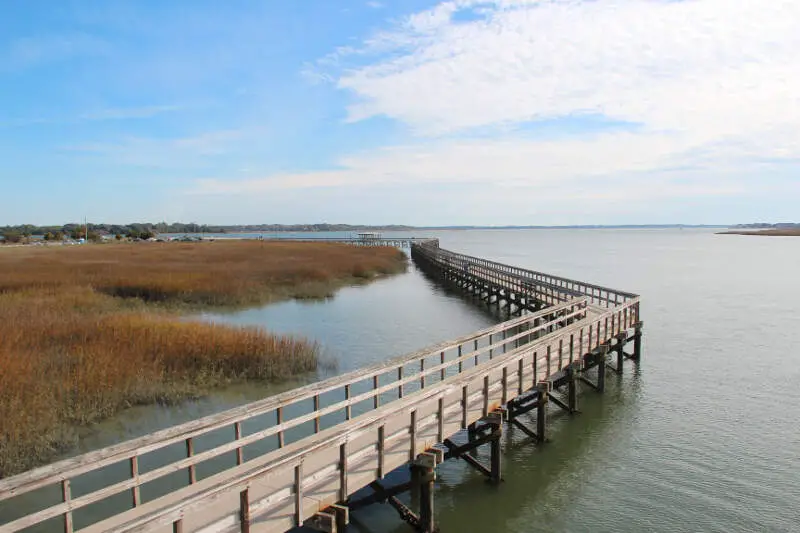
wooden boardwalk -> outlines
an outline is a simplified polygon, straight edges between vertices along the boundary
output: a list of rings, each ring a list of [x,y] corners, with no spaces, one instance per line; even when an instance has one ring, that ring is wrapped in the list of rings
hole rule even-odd
[[[607,357],[616,352],[618,370],[626,356],[637,359],[642,351],[638,295],[441,250],[437,241],[414,240],[410,251],[416,264],[447,282],[522,315],[497,325],[445,343],[169,429],[0,480],[0,506],[21,502],[19,516],[0,525],[0,531],[131,532],[135,531],[282,532],[302,524],[324,531],[342,531],[349,510],[377,501],[389,501],[418,531],[434,531],[433,486],[436,464],[450,457],[463,457],[495,482],[501,478],[499,438],[504,422],[512,423],[539,441],[545,440],[548,404],[575,411],[578,380],[603,390]],[[411,481],[389,488],[384,475],[406,464],[411,466]],[[485,466],[464,453],[483,443],[492,447],[492,464]],[[421,503],[417,512],[406,507],[394,496],[405,490],[413,490]],[[149,497],[153,487],[168,481],[176,487],[164,495]],[[536,428],[525,426],[518,415],[536,410]],[[467,428],[468,443],[457,445],[451,437]],[[356,500],[350,496],[368,486],[373,495]],[[625,354],[626,341],[634,340],[633,354]],[[30,509],[30,500],[42,501],[38,509]]]

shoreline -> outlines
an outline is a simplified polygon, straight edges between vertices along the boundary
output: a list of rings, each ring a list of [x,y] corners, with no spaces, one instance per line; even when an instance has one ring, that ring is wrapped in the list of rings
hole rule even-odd
[[[169,404],[200,397],[231,384],[250,382],[277,382],[315,370],[320,363],[318,346],[315,341],[272,333],[261,328],[226,326],[185,319],[197,310],[242,309],[288,299],[328,298],[341,287],[365,283],[406,270],[407,257],[396,249],[360,248],[344,245],[292,243],[268,245],[244,241],[208,244],[188,243],[171,244],[61,247],[21,247],[0,256],[0,479],[46,463],[74,445],[78,430],[111,418],[131,406],[164,403]]]
[[[757,236],[800,236],[800,228],[787,228],[785,229],[774,229],[752,230],[730,230],[715,233],[718,235],[734,235]]]

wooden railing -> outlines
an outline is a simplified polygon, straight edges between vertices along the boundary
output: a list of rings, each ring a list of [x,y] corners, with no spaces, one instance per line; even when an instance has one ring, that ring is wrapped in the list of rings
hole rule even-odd
[[[615,307],[638,297],[638,295],[610,288],[530,270],[480,258],[457,253],[440,248],[438,241],[431,240],[415,243],[412,247],[412,253],[420,254],[443,268],[450,268],[463,269],[465,265],[469,268],[479,268],[486,272],[491,272],[505,280],[517,280],[518,284],[529,283],[545,287],[558,294],[557,298],[561,301],[567,301],[577,295],[584,295],[588,297],[590,305],[598,305],[604,307]]]
[[[92,518],[77,520],[75,515],[100,502],[114,506],[115,516],[89,527],[86,531],[135,531],[161,524],[185,525],[189,531],[213,522],[215,531],[239,530],[237,525],[261,515],[265,521],[275,521],[275,532],[296,525],[326,504],[344,499],[355,490],[378,478],[487,412],[556,373],[587,352],[634,326],[639,321],[639,301],[636,295],[449,252],[438,247],[438,240],[413,245],[412,253],[422,253],[441,268],[463,268],[466,263],[472,275],[512,291],[526,290],[550,297],[553,306],[432,347],[243,406],[50,465],[0,481],[0,506],[13,506],[42,488],[59,491],[61,503],[45,504],[0,525],[0,533],[16,531],[58,519],[67,533],[93,522]],[[183,486],[164,496],[148,499],[142,492],[147,485],[183,471]],[[204,478],[198,470],[226,456],[230,464],[216,465]],[[177,446],[183,447],[183,457],[159,457]],[[88,476],[96,480],[74,494],[74,489]],[[128,493],[127,504],[120,505],[119,496]],[[208,509],[221,506],[218,513]]]
[[[220,474],[174,493],[164,502],[155,501],[134,512],[124,514],[88,529],[88,533],[107,532],[159,531],[171,526],[173,530],[246,531],[251,523],[258,523],[260,531],[284,531],[301,524],[313,515],[415,458],[418,453],[429,449],[552,375],[556,368],[563,367],[633,326],[635,299],[619,307],[627,321],[615,322],[616,310],[608,310],[591,323],[581,322],[562,328],[486,362],[450,375],[433,386],[424,388],[344,424],[338,425],[266,455],[226,473]],[[417,378],[433,378],[444,369],[460,362],[454,360],[425,369]],[[615,325],[610,330],[604,326],[610,323]],[[541,327],[553,326],[551,321]]]
[[[244,463],[244,447],[277,437],[276,448],[287,445],[286,432],[313,423],[313,433],[320,433],[322,417],[339,415],[338,422],[345,421],[364,411],[377,408],[388,400],[396,399],[445,379],[448,374],[458,373],[517,347],[520,343],[529,342],[537,336],[587,317],[587,302],[583,299],[509,321],[434,347],[297,389],[257,402],[151,434],[140,438],[46,466],[0,481],[0,503],[47,486],[60,485],[63,496],[62,503],[50,506],[1,526],[0,531],[15,531],[62,515],[66,531],[71,531],[74,511],[124,492],[130,492],[130,505],[135,508],[143,503],[141,486],[182,470],[186,471],[188,484],[197,482],[197,465],[225,454],[235,454],[235,466]],[[88,473],[117,466],[128,468],[129,478],[89,491],[76,498],[71,495],[73,479]],[[186,457],[143,472],[142,462],[150,454],[179,443],[185,443]],[[228,428],[232,440],[209,448],[202,438]],[[266,416],[271,416],[273,423],[258,420],[262,425],[246,435],[242,424]]]

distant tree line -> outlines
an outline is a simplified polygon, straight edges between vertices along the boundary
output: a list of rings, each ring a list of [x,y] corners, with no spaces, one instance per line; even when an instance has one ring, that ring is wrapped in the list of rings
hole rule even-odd
[[[161,222],[158,223],[106,224],[89,223],[88,226],[77,223],[71,223],[60,226],[39,226],[27,224],[12,226],[0,226],[0,236],[4,237],[5,242],[14,243],[26,240],[34,236],[48,240],[79,239],[98,240],[105,236],[113,236],[118,239],[127,238],[148,239],[164,233],[186,234],[191,233],[288,232],[340,232],[370,230],[400,231],[413,229],[412,227],[399,225],[373,226],[323,223],[286,225],[276,224],[246,225],[211,225],[192,223],[171,223]]]
[[[749,224],[739,224],[731,227],[738,228],[768,229],[791,229],[800,228],[800,223],[753,223]]]

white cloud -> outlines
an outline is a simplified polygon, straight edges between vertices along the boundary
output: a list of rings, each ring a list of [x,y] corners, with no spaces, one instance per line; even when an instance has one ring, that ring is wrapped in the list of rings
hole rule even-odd
[[[684,199],[711,197],[748,197],[754,190],[777,197],[794,187],[783,182],[788,169],[800,159],[800,3],[792,1],[660,0],[453,0],[408,17],[355,47],[340,49],[317,64],[319,74],[357,97],[349,109],[349,122],[384,116],[408,125],[418,138],[417,142],[341,159],[336,170],[231,180],[225,178],[202,180],[195,194],[266,195],[293,189],[365,187],[381,185],[479,184],[513,198],[513,205],[536,206],[539,213],[593,211],[633,200],[670,200],[675,207]],[[578,115],[601,116],[636,127],[563,135],[548,140],[524,135],[517,128],[523,124]],[[457,187],[449,187],[454,202],[469,200]]]
[[[412,15],[395,31],[377,35],[369,44],[380,52],[395,47],[395,57],[342,72],[338,86],[352,91],[362,100],[349,108],[352,121],[380,114],[399,119],[427,133],[444,133],[472,127],[592,112],[661,129],[686,130],[702,125],[707,134],[741,133],[742,127],[785,121],[787,113],[796,121],[800,112],[797,93],[800,83],[800,34],[796,23],[800,18],[800,3],[783,0],[766,3],[756,0],[688,0],[674,3],[649,0],[599,0],[590,2],[554,1],[446,2],[427,12]],[[479,5],[485,9],[479,21],[454,22],[454,13]]]
[[[564,141],[536,141],[515,139],[491,140],[440,140],[432,143],[393,147],[340,159],[335,170],[252,177],[241,179],[215,178],[200,180],[191,194],[230,195],[252,195],[284,190],[368,186],[395,184],[411,187],[440,184],[453,185],[480,184],[490,190],[503,186],[525,195],[535,194],[537,201],[547,196],[549,200],[557,199],[557,195],[568,195],[561,201],[571,201],[579,196],[599,199],[620,194],[638,196],[660,191],[673,196],[693,191],[698,194],[729,194],[739,192],[739,188],[722,184],[686,184],[665,173],[658,182],[660,186],[635,190],[631,187],[640,176],[656,167],[668,168],[674,165],[671,154],[680,147],[680,141],[668,135],[655,139],[628,133],[615,133],[592,139],[575,139]],[[620,177],[619,191],[606,186],[597,188],[591,185],[596,182],[607,181],[610,173]],[[586,195],[572,184],[576,182],[590,186]],[[578,152],[583,157],[573,157]]]
[[[382,115],[404,122],[421,135],[445,135],[482,128],[585,114],[599,115],[640,125],[641,136],[659,145],[667,133],[679,136],[674,149],[701,148],[731,142],[752,152],[767,150],[774,156],[798,156],[800,133],[800,35],[800,3],[792,1],[728,0],[689,0],[674,2],[647,0],[541,0],[505,0],[492,2],[457,0],[408,17],[393,30],[374,35],[359,51],[360,55],[375,53],[372,63],[338,71],[338,86],[355,94],[358,100],[349,107],[349,120],[356,121]],[[470,12],[472,20],[461,22],[455,15]]]

